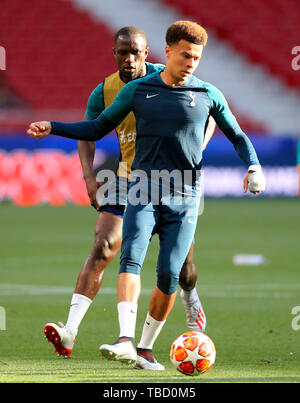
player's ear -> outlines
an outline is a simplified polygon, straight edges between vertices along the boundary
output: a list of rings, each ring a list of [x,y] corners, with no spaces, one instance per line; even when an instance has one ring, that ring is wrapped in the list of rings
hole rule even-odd
[[[165,55],[167,59],[169,55],[171,49],[169,45],[166,45],[165,50]]]
[[[148,56],[149,52],[149,48],[147,47],[145,50],[145,60]]]

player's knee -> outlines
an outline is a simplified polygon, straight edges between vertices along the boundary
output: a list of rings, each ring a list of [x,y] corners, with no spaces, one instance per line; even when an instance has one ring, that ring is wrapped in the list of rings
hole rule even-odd
[[[159,272],[157,276],[157,287],[164,293],[169,295],[172,294],[177,291],[178,283],[179,279],[178,275],[175,274],[171,272]]]
[[[138,275],[140,275],[141,267],[138,263],[131,260],[130,259],[122,258],[122,255],[121,257],[120,264],[120,268],[119,273],[130,273]]]
[[[93,249],[92,254],[94,261],[106,261],[108,262],[113,258],[117,251],[117,248],[114,242],[108,238],[97,237],[95,240]]]
[[[179,283],[181,287],[182,288],[187,291],[189,291],[193,289],[196,285],[197,279],[197,271],[195,265],[190,260],[186,260],[182,267],[179,278]]]

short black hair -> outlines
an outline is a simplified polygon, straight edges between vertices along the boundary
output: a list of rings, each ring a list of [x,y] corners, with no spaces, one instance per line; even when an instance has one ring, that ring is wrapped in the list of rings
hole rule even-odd
[[[119,38],[119,37],[123,36],[138,35],[142,36],[145,40],[146,43],[146,35],[144,31],[139,28],[135,26],[127,26],[122,28],[117,31],[114,37],[114,43],[116,43]]]

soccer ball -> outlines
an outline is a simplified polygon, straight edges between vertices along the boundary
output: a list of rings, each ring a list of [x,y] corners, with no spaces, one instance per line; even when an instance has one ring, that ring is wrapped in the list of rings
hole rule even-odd
[[[205,373],[213,366],[216,356],[216,350],[214,344],[210,338],[203,333],[194,331],[188,331],[179,336],[172,344],[170,352],[170,358],[172,363],[177,370],[185,375],[196,376]]]

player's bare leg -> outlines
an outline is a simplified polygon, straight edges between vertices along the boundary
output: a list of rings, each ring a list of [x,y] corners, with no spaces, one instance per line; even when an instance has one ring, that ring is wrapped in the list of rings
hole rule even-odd
[[[122,238],[122,218],[111,213],[104,211],[100,213],[96,223],[93,248],[78,277],[74,293],[84,295],[92,300],[96,296],[101,286],[103,280],[105,269],[118,252],[121,246]]]
[[[117,289],[118,299],[118,303],[123,302],[131,302],[137,304],[140,295],[141,289],[140,275],[135,274],[131,273],[120,273],[118,277]]]
[[[193,263],[193,259],[194,245],[192,244],[182,268],[179,279],[179,284],[181,288],[180,294],[186,313],[186,317],[188,328],[195,331],[204,331],[206,326],[206,317],[198,295],[196,289],[197,277],[197,271],[195,266]]]
[[[163,292],[157,287],[154,290],[150,299],[149,308],[149,314],[157,321],[165,321],[173,307],[176,297],[176,292],[171,294],[166,294]]]
[[[70,356],[78,330],[78,328],[93,299],[98,292],[101,286],[105,269],[120,249],[122,238],[122,218],[107,212],[101,212],[98,218],[95,227],[94,244],[91,253],[79,274],[72,299],[67,322],[64,327],[61,323],[59,327],[53,323],[48,323],[45,327],[44,333],[48,340],[53,343],[56,352],[60,355]]]
[[[194,245],[192,244],[189,251],[185,261],[182,267],[179,278],[179,284],[182,289],[186,291],[191,291],[196,285],[198,276],[196,268],[194,264],[193,263]]]

